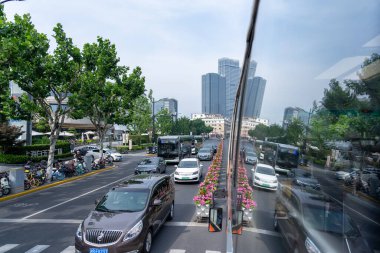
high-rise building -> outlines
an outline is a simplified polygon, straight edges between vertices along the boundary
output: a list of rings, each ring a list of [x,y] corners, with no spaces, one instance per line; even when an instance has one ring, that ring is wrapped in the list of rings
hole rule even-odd
[[[248,78],[246,79],[253,79],[255,76],[255,74],[257,66],[257,61],[256,63],[253,59],[250,63],[248,74]]]
[[[202,113],[209,114],[217,114],[226,115],[226,103],[225,105],[226,97],[226,79],[218,74],[214,73],[208,73],[202,76]]]
[[[236,93],[239,84],[240,74],[239,62],[240,61],[227,58],[222,58],[218,60],[218,73],[226,79],[226,111],[225,116],[227,117],[231,117],[233,110]]]
[[[304,125],[308,125],[309,121],[309,113],[302,109],[303,108],[295,107],[288,107],[284,109],[283,128],[287,128],[287,126],[291,123],[293,119],[299,119]]]
[[[265,89],[266,84],[266,80],[264,78],[260,77],[253,77],[252,79],[248,79],[246,88],[245,93],[244,109],[243,113],[245,117],[259,118],[260,116],[262,105]]]
[[[178,102],[176,99],[170,98],[163,98],[155,102],[154,103],[154,114],[157,115],[161,110],[166,109],[170,112],[169,113],[173,118],[173,120],[177,120],[178,114]]]

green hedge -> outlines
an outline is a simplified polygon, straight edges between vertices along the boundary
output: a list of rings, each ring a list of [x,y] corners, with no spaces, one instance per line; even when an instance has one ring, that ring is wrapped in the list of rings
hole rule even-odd
[[[129,150],[129,147],[127,146],[116,146],[115,148],[118,152],[122,153]]]
[[[33,161],[34,162],[38,162],[42,160],[48,160],[48,157],[46,156],[34,157],[30,157],[26,155],[22,155],[4,154],[0,154],[0,163],[11,164],[24,164],[29,160]],[[70,152],[59,155],[55,155],[54,158],[57,159],[73,157],[71,153]]]
[[[133,143],[137,144],[138,145],[143,144],[150,143],[150,140],[149,135],[129,135],[129,139],[131,139]]]
[[[35,144],[37,145],[23,146],[17,146],[10,148],[7,152],[7,154],[19,155],[23,155],[26,156],[26,153],[32,151],[49,150],[50,146],[49,144]],[[70,152],[70,143],[65,141],[61,141],[59,140],[56,145],[56,149],[62,148],[62,153],[66,153]]]

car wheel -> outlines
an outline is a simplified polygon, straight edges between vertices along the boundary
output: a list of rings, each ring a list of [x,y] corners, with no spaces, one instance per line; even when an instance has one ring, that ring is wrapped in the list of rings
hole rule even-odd
[[[174,201],[171,205],[169,214],[167,218],[168,221],[172,220],[174,217]]]
[[[152,241],[152,231],[149,229],[145,238],[142,251],[144,253],[150,253],[151,249]]]

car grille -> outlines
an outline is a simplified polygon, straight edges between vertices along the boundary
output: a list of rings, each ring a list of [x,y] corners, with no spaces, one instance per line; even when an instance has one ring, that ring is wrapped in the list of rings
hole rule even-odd
[[[110,230],[92,229],[87,229],[86,234],[86,240],[89,242],[96,244],[107,244],[116,242],[120,237],[122,235],[122,231],[116,230]]]

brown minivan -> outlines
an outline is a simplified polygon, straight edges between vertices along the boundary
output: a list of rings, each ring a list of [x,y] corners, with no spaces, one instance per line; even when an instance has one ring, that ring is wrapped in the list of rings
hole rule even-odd
[[[75,246],[76,252],[87,253],[132,253],[142,252],[146,253],[150,252],[153,237],[166,220],[171,220],[174,215],[174,198],[175,194],[174,183],[172,177],[168,175],[146,174],[148,175],[136,175],[110,190],[97,204],[95,208],[83,222],[79,225],[75,238]]]

